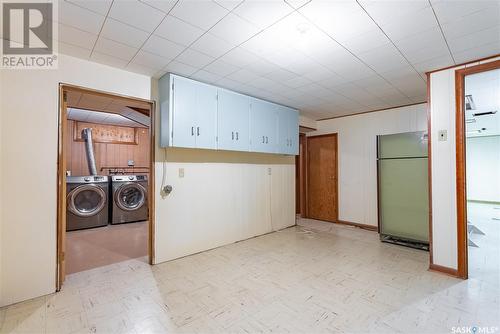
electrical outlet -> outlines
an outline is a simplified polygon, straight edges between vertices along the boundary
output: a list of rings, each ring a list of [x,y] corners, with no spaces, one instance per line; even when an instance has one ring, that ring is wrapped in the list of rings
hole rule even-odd
[[[438,140],[441,141],[447,141],[447,130],[439,130],[438,133]]]
[[[179,178],[183,178],[184,176],[184,168],[179,168],[178,172],[179,176]]]

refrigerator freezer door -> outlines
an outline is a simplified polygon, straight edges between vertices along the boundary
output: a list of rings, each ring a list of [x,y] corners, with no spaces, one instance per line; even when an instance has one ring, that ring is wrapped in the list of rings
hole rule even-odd
[[[379,214],[381,234],[422,242],[428,242],[429,238],[429,226],[428,219],[429,215],[428,196],[428,158],[417,158],[415,159],[391,159],[378,161],[379,175]]]
[[[426,157],[428,156],[428,142],[426,132],[422,131],[417,132],[412,132],[378,136],[378,159],[397,158],[403,158]]]

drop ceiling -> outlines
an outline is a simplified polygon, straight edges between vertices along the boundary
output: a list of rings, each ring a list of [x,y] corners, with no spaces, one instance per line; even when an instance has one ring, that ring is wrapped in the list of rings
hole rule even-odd
[[[465,77],[465,87],[466,95],[470,95],[474,102],[474,110],[466,110],[466,136],[470,137],[489,136],[500,135],[500,69],[471,75]]]
[[[67,118],[70,120],[99,124],[103,124],[119,126],[132,127],[137,127],[146,128],[147,126],[138,122],[132,120],[119,114],[113,113],[101,112],[89,110],[74,108],[68,108],[67,113]]]
[[[500,53],[500,6],[498,1],[482,1],[414,0],[410,1],[362,0],[311,0],[246,0],[189,1],[185,0],[70,0],[59,2],[59,52],[159,78],[166,72],[171,72],[297,108],[306,116],[318,119],[426,101],[426,71],[464,62]]]

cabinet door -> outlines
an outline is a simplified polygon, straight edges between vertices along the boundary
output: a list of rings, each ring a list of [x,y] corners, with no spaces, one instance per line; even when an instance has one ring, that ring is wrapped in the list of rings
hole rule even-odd
[[[288,112],[288,108],[281,106],[277,106],[278,114],[277,112],[278,118],[278,125],[277,144],[277,148],[276,152],[283,154],[288,154],[290,146],[289,131],[291,121],[290,123]]]
[[[288,108],[288,135],[289,143],[287,153],[293,155],[299,155],[299,117],[298,112],[294,109]]]
[[[218,89],[218,148],[224,150],[247,151],[249,150],[249,98],[246,96],[228,91],[223,89]]]
[[[196,92],[196,120],[195,124],[196,144],[196,148],[211,149],[217,149],[217,143],[216,139],[217,135],[217,88],[206,84],[197,83]]]
[[[183,78],[178,77],[174,77],[173,96],[173,112],[172,121],[173,125],[172,129],[173,131],[172,146],[179,147],[185,147],[192,148],[196,147],[195,126],[195,121],[197,105],[196,100],[196,85],[192,82]]]
[[[261,100],[255,99],[251,99],[250,116],[250,151],[258,152],[273,153],[276,151],[277,125],[277,111],[278,113],[277,105]]]

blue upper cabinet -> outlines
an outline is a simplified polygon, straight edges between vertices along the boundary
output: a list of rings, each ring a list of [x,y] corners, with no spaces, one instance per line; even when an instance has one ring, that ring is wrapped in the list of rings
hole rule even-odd
[[[277,148],[277,105],[272,103],[254,98],[250,98],[250,151],[258,152],[271,153],[279,152]]]
[[[298,155],[299,127],[298,112],[295,110],[288,107],[282,106],[278,106],[278,152],[293,155]]]
[[[224,89],[218,89],[218,148],[224,150],[249,151],[249,110],[250,104],[249,97],[244,95],[240,94]]]
[[[217,88],[212,86],[181,77],[177,76],[169,76],[166,80],[164,76],[160,81],[161,133],[161,146],[168,146],[192,148],[217,149]],[[169,92],[167,95],[165,89]]]
[[[159,80],[160,114],[160,146],[180,147],[273,153],[293,155],[298,154],[299,129],[298,122],[298,111],[294,109],[255,98],[171,74],[166,74]]]

